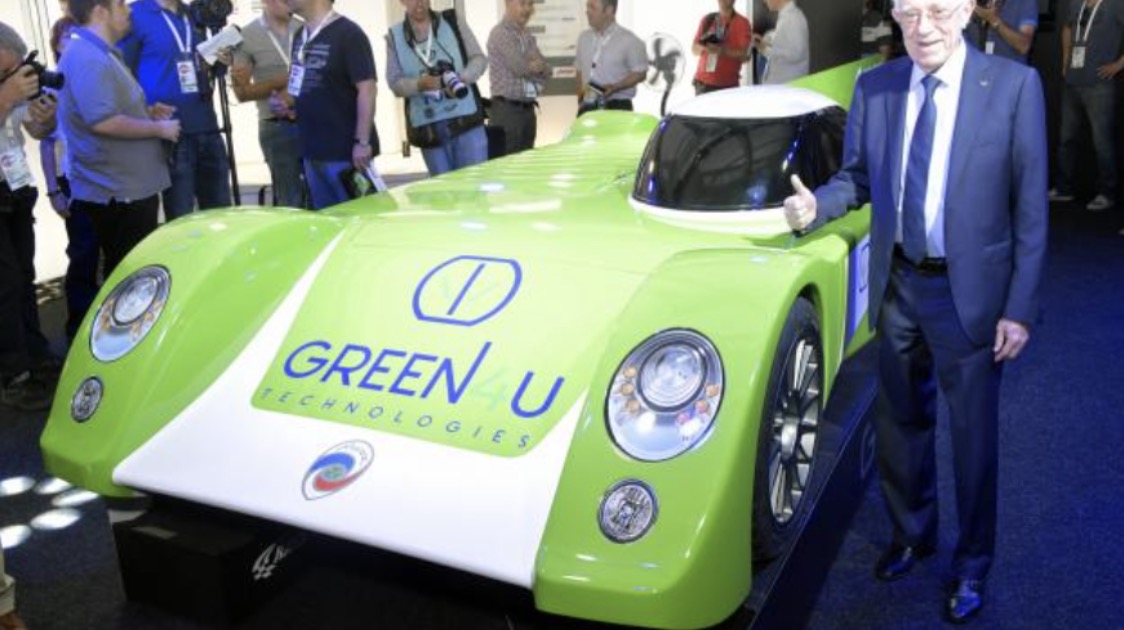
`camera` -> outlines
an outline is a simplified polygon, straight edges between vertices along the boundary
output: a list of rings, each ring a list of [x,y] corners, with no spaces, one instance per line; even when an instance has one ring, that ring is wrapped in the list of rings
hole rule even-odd
[[[700,38],[699,43],[703,45],[718,45],[722,44],[723,38],[719,37],[716,33],[712,32]]]
[[[54,90],[58,90],[62,88],[65,82],[65,78],[63,74],[48,70],[42,63],[38,62],[36,58],[38,54],[38,50],[32,50],[18,67],[2,79],[4,80],[18,72],[20,68],[27,66],[31,67],[38,79],[40,89],[38,93],[33,96],[31,100],[42,95],[44,87]]]
[[[228,16],[233,12],[233,6],[231,0],[196,0],[187,6],[188,13],[191,20],[197,27],[217,31],[225,27]]]
[[[445,60],[438,60],[435,65],[428,69],[428,73],[433,76],[437,76],[441,78],[442,87],[451,91],[455,97],[459,99],[464,98],[468,95],[469,91],[467,86],[463,82],[457,74],[452,64]]]

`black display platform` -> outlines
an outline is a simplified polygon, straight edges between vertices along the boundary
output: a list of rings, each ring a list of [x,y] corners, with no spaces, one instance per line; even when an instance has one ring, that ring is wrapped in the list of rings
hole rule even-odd
[[[304,534],[277,524],[161,498],[139,519],[114,525],[120,568],[128,598],[213,626],[236,625],[247,628],[306,627],[405,629],[443,629],[569,630],[615,627],[536,612],[530,591],[403,556],[315,534]],[[868,418],[875,392],[873,348],[869,347],[844,365],[822,419],[819,467],[830,474],[816,474],[809,496],[815,502],[796,543],[785,555],[755,573],[753,592],[739,611],[717,627],[722,629],[803,627],[874,469],[873,434]],[[263,568],[269,568],[269,579],[260,579]]]

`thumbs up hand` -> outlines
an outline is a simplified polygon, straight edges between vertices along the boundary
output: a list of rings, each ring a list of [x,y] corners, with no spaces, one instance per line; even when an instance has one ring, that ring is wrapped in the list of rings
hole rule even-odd
[[[800,232],[813,222],[816,217],[817,202],[815,197],[802,182],[798,175],[791,175],[791,182],[795,193],[784,200],[785,219],[791,229]]]

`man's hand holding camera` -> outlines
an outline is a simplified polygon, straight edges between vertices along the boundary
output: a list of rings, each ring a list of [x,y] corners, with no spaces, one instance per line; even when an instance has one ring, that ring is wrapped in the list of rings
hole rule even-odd
[[[0,85],[0,111],[5,115],[19,105],[35,97],[40,91],[38,75],[33,67],[26,65],[21,65],[5,78]]]

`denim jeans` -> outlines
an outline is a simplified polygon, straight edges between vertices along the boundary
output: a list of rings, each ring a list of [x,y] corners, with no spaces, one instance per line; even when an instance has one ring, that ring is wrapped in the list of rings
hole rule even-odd
[[[350,200],[349,196],[340,179],[340,174],[352,166],[350,161],[321,161],[303,160],[304,171],[309,190],[312,209],[318,210]]]
[[[182,134],[175,146],[172,160],[169,166],[172,186],[161,194],[166,222],[195,211],[196,202],[202,210],[232,205],[228,156],[220,133]]]
[[[1083,118],[1089,121],[1093,147],[1097,157],[1098,177],[1097,192],[1115,201],[1117,189],[1117,178],[1115,148],[1115,83],[1111,81],[1102,81],[1092,86],[1064,86],[1063,92],[1056,187],[1060,193],[1072,195],[1074,174],[1079,156],[1087,150],[1088,144],[1082,145],[1081,131]]]
[[[81,207],[72,207],[65,222],[68,239],[66,251],[69,261],[65,276],[65,290],[67,306],[67,320],[65,326],[67,339],[72,340],[88,310],[94,301],[100,286],[98,273],[101,251],[92,219]]]
[[[483,162],[488,159],[488,145],[487,136],[483,125],[479,125],[454,137],[450,137],[448,124],[440,121],[437,125],[438,136],[441,140],[441,144],[434,148],[422,149],[423,158],[430,175],[437,175]]]
[[[276,119],[259,121],[259,141],[263,156],[269,167],[275,205],[298,208],[304,207],[304,190],[298,128],[295,123]]]

